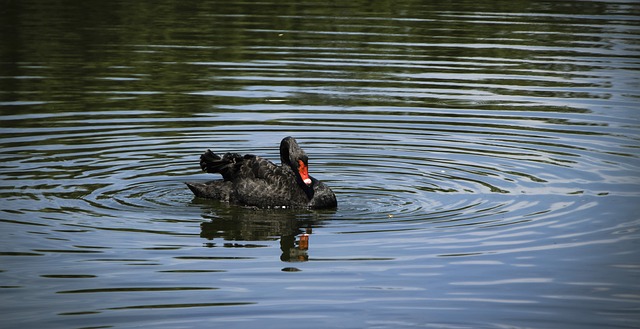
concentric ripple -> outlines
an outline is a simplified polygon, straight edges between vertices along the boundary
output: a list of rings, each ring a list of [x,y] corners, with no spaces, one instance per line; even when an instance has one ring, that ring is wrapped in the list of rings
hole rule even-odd
[[[328,182],[338,193],[341,207],[349,217],[364,218],[428,219],[431,215],[441,213],[464,213],[472,220],[501,213],[518,195],[606,195],[612,193],[628,193],[622,181],[611,181],[615,166],[622,166],[630,155],[618,152],[599,160],[597,153],[603,139],[608,143],[620,143],[632,136],[611,135],[597,129],[583,130],[579,123],[557,125],[545,112],[527,112],[527,117],[519,117],[517,112],[488,115],[481,111],[459,111],[454,115],[448,110],[406,108],[389,111],[384,108],[357,107],[341,110],[317,108],[297,111],[288,105],[268,105],[263,109],[255,110],[242,106],[212,115],[199,114],[178,120],[178,125],[162,111],[73,113],[42,117],[16,115],[8,118],[18,126],[29,126],[34,119],[44,120],[68,127],[55,129],[32,127],[30,131],[16,130],[5,141],[5,175],[16,182],[23,198],[56,201],[94,213],[109,215],[111,211],[162,210],[179,207],[192,198],[182,183],[188,180],[207,180],[215,177],[198,173],[198,155],[208,147],[220,151],[252,152],[278,161],[277,144],[282,135],[294,134],[311,156],[311,172],[317,177]],[[505,202],[486,204],[487,196],[505,196]],[[207,125],[221,122],[212,133],[207,133]],[[251,117],[252,121],[233,121],[237,117]],[[327,132],[308,133],[321,126]],[[547,211],[533,206],[530,213]],[[238,134],[250,127],[252,134]],[[324,122],[331,114],[338,119]],[[93,123],[91,128],[82,127],[86,122]],[[593,187],[593,181],[599,181],[598,188]],[[30,145],[43,145],[35,149]]]

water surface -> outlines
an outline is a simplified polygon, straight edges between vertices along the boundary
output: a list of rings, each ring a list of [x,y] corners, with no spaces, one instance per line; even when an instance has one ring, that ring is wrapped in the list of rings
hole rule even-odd
[[[137,327],[170,328],[208,325],[232,328],[261,327],[384,328],[423,327],[453,328],[637,328],[640,324],[639,200],[640,192],[640,6],[633,1],[471,2],[424,3],[420,1],[326,3],[314,2],[168,1],[53,4],[22,0],[5,4],[0,15],[0,104],[1,126],[0,288],[2,327]],[[310,156],[310,173],[330,185],[339,197],[336,211],[282,211],[245,209],[193,197],[183,182],[216,178],[199,171],[198,156],[206,149],[256,154],[278,161],[278,141],[292,134]]]

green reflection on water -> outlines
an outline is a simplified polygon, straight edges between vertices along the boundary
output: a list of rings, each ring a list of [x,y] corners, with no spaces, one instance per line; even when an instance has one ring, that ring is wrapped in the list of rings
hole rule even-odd
[[[568,82],[574,71],[589,71],[588,63],[563,63],[561,67],[554,67],[552,61],[537,61],[540,57],[574,55],[576,49],[564,49],[567,43],[581,42],[592,48],[606,46],[597,36],[584,35],[585,29],[597,35],[599,27],[586,25],[599,20],[585,16],[580,25],[556,15],[579,12],[596,15],[608,11],[607,5],[593,2],[564,3],[555,7],[523,1],[474,2],[462,1],[441,2],[393,1],[335,3],[313,2],[273,4],[200,1],[107,2],[96,6],[83,3],[14,1],[5,4],[0,30],[4,31],[0,60],[4,77],[0,79],[1,101],[16,105],[0,107],[3,115],[24,109],[19,102],[41,102],[28,107],[33,112],[59,112],[128,109],[155,109],[188,115],[204,111],[210,113],[219,107],[283,101],[290,105],[316,105],[355,106],[412,104],[419,107],[458,108],[501,110],[534,105],[530,102],[506,104],[488,99],[480,103],[448,96],[420,94],[431,89],[480,90],[500,95],[514,94],[514,90],[502,86],[556,86],[558,91],[515,90],[517,96],[566,95]],[[455,79],[458,73],[477,73],[484,87]],[[546,106],[553,111],[581,111],[580,106]],[[417,87],[417,92],[391,93],[396,88]],[[383,88],[383,98],[366,88]],[[499,78],[509,70],[512,79]],[[228,95],[223,92],[243,91],[240,95]],[[396,77],[408,76],[401,84]],[[520,15],[535,11],[540,15]],[[520,73],[522,80],[512,78]]]

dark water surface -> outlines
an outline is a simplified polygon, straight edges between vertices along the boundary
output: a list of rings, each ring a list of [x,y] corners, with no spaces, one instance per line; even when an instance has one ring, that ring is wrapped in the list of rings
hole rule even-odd
[[[0,16],[1,211],[0,220],[0,327],[7,328],[181,328],[204,327],[245,328],[639,328],[640,320],[640,4],[634,1],[470,1],[292,2],[140,1],[76,2],[2,1]],[[198,157],[205,149],[259,154],[277,161],[279,139],[294,135],[310,156],[310,174],[327,182],[339,196],[337,211],[274,211],[245,209],[193,198],[183,182],[216,178],[199,172]],[[308,251],[299,245],[308,236]]]

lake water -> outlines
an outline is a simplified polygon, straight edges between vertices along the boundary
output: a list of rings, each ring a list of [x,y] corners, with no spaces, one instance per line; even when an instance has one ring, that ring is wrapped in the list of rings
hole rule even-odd
[[[0,328],[196,328],[639,328],[640,320],[640,4],[634,1],[428,1],[267,2],[219,1],[67,2],[5,1],[0,12],[1,211],[0,216]],[[198,157],[205,150],[253,153],[277,161],[279,140],[293,135],[310,156],[310,174],[334,188],[340,205],[336,211],[274,211],[245,209],[193,197],[183,182],[216,179],[199,170]]]

